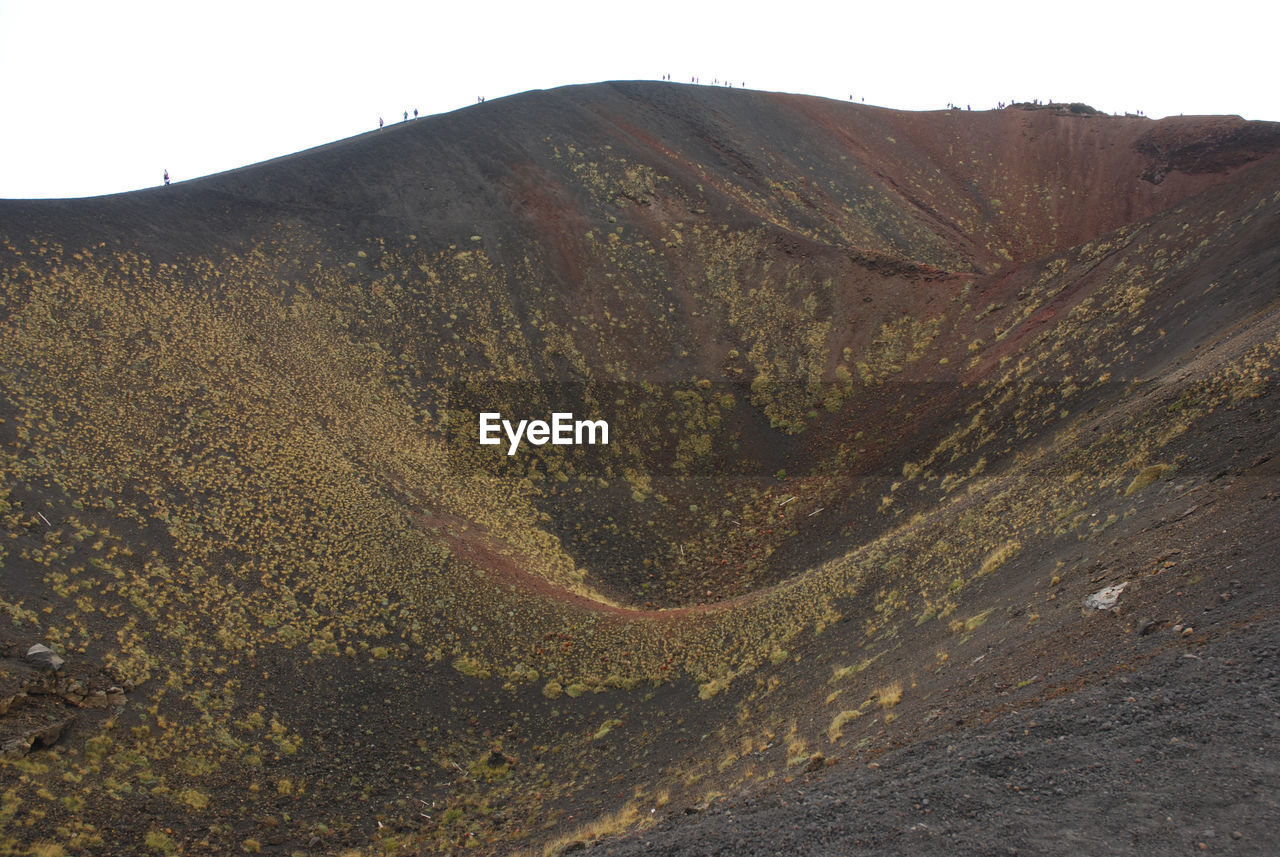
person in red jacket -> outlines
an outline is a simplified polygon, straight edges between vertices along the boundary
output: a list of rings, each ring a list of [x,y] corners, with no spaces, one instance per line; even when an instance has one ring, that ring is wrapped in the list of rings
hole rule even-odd
[[[170,177],[167,168],[164,171],[163,177],[164,181],[164,185],[167,186],[170,184]]]

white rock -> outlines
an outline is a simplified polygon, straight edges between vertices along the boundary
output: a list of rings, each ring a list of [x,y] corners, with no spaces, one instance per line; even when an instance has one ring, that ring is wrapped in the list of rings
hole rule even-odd
[[[27,660],[39,666],[48,668],[55,671],[61,668],[65,661],[50,649],[42,644],[36,644],[31,646],[26,655]]]
[[[1130,583],[1127,581],[1122,583],[1106,587],[1085,598],[1084,607],[1100,610],[1109,610],[1115,607],[1121,594]]]

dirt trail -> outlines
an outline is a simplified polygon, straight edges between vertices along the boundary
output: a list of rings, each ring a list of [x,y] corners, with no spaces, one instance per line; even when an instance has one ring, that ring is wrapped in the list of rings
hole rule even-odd
[[[649,610],[624,606],[593,598],[558,585],[525,569],[528,564],[512,547],[473,522],[436,510],[410,511],[410,518],[421,528],[432,533],[477,570],[501,582],[510,583],[533,596],[626,621],[641,619],[663,622],[674,622],[734,609],[759,594],[753,593],[713,604]]]

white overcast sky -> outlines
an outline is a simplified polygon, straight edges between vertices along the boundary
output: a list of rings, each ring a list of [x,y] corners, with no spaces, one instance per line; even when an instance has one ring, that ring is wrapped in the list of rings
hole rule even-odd
[[[381,115],[390,123],[416,107],[424,116],[531,89],[612,79],[729,79],[756,89],[800,92],[905,109],[937,109],[951,102],[984,110],[1005,99],[1078,100],[1109,112],[1143,111],[1147,116],[1230,112],[1251,119],[1280,120],[1276,47],[1280,8],[1275,2],[976,2],[751,2],[747,0],[595,2],[339,2],[77,2],[0,0],[0,198],[86,196],[157,185],[166,167],[176,182],[286,154],[373,129]]]

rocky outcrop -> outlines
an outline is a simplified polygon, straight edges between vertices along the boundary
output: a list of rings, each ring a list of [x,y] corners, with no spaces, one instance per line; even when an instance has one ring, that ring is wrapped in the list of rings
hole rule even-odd
[[[1158,186],[1173,171],[1191,174],[1222,173],[1280,151],[1280,126],[1275,123],[1248,122],[1237,116],[1221,117],[1181,117],[1162,120],[1136,141],[1135,149],[1151,161],[1141,178]]]
[[[61,740],[73,726],[81,723],[94,727],[112,712],[125,704],[125,689],[104,670],[87,661],[70,663],[43,644],[25,645],[10,642],[0,645],[0,756],[11,759],[19,758],[33,751],[52,746]]]
[[[26,660],[33,665],[53,671],[61,669],[65,660],[43,644],[35,644],[30,647],[26,654]]]

